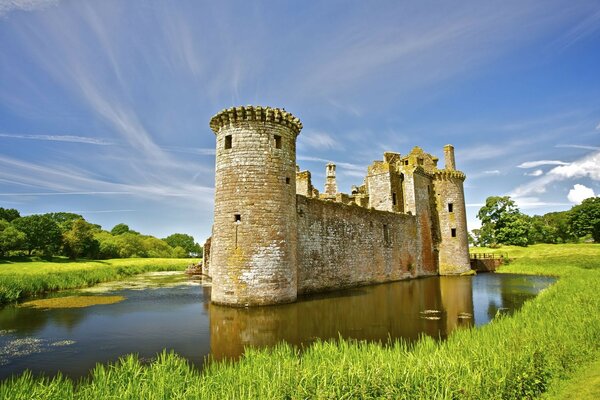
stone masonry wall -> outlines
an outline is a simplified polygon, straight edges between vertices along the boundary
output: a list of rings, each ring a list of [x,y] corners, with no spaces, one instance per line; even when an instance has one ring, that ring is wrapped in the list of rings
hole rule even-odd
[[[441,241],[439,247],[439,271],[441,275],[459,274],[468,271],[470,267],[468,248],[467,225],[463,186],[464,175],[458,171],[446,170],[440,170],[435,174],[435,178],[433,182],[437,200],[436,202],[437,214],[439,217],[440,233]],[[449,204],[452,204],[452,211],[449,210]],[[455,233],[454,238],[452,235],[453,228]]]
[[[334,202],[308,198],[297,195],[298,255],[298,294],[314,292],[375,283],[392,281],[430,274],[430,269],[418,264],[421,247],[417,233],[416,217],[407,215],[367,209],[354,205],[346,205]]]
[[[224,111],[211,119],[211,127],[217,134],[214,223],[211,254],[211,272],[213,280],[212,302],[234,305],[259,305],[294,301],[297,295],[296,252],[296,138],[300,125],[293,125],[294,121],[290,114],[281,110],[248,108]]]

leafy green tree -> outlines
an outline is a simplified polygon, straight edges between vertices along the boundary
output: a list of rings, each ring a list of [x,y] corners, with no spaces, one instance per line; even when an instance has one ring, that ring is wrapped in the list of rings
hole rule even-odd
[[[14,209],[7,209],[0,207],[0,220],[4,220],[8,222],[11,222],[16,219],[20,217],[20,214],[18,210]]]
[[[73,213],[65,212],[58,212],[54,213],[49,213],[43,214],[53,220],[60,228],[63,234],[69,230],[70,230],[74,222],[78,220],[85,220],[81,215]]]
[[[500,244],[527,246],[530,227],[528,217],[520,212],[515,202],[508,196],[491,196],[486,199],[486,204],[479,211],[477,215],[482,224],[480,239],[485,245],[492,246]]]
[[[147,257],[147,255],[143,243],[143,238],[137,233],[126,232],[117,236],[116,236],[118,248],[119,248],[119,257],[123,258],[136,257]]]
[[[110,233],[106,231],[96,231],[94,234],[94,239],[99,243],[98,256],[99,258],[104,259],[119,258],[119,250],[118,239]]]
[[[31,215],[15,219],[11,224],[26,235],[25,247],[30,256],[34,250],[39,250],[46,256],[51,256],[57,253],[62,243],[62,235],[58,224],[46,215]]]
[[[69,230],[63,233],[63,241],[66,252],[72,260],[84,255],[90,257],[98,253],[99,247],[99,242],[94,239],[94,234],[95,226],[85,221],[85,220],[81,218],[72,222]]]
[[[495,228],[495,236],[497,243],[509,245],[526,246],[530,243],[528,239],[530,227],[529,218],[523,214],[519,213],[517,214],[507,214],[501,218],[499,220]]]
[[[173,249],[172,256],[175,258],[184,258],[189,257],[189,253],[182,247],[181,246],[177,246]]]
[[[125,233],[138,234],[140,233],[130,229],[129,226],[123,223],[121,223],[116,225],[112,228],[111,233],[113,235],[121,235]]]
[[[581,204],[572,208],[570,212],[570,225],[572,230],[577,236],[581,237],[590,234],[596,243],[600,243],[600,197],[594,197],[583,200]]]
[[[569,224],[569,211],[565,211],[561,212],[556,212],[548,213],[542,216],[536,215],[530,218],[529,243],[565,243],[572,242],[577,240],[577,236],[574,235]]]
[[[166,241],[157,238],[152,236],[143,236],[142,241],[145,253],[148,257],[159,258],[169,258],[173,256],[173,250]]]
[[[25,234],[17,229],[13,226],[4,220],[0,220],[0,256],[7,255],[9,251],[21,249],[25,242],[26,238]]]
[[[564,211],[560,212],[553,212],[545,214],[543,217],[547,224],[554,228],[554,235],[556,239],[556,243],[563,243],[576,242],[578,238],[574,233],[571,228],[570,223],[570,211]]]
[[[195,242],[193,237],[189,235],[180,233],[176,233],[171,235],[164,239],[172,248],[181,247],[187,252],[187,255],[183,257],[188,257],[192,254],[201,256],[202,252],[202,248],[199,244]]]

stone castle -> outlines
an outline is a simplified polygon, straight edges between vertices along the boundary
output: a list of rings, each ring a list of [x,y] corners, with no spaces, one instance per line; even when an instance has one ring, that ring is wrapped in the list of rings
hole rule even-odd
[[[302,294],[432,275],[452,275],[470,270],[463,184],[466,175],[455,169],[454,148],[450,145],[444,146],[444,168],[438,168],[438,158],[416,147],[407,155],[385,151],[382,160],[370,164],[362,186],[353,186],[350,194],[338,193],[334,164],[327,164],[325,189],[323,194],[312,186],[310,171],[299,171],[296,164],[296,139],[302,128],[300,120],[283,109],[247,106],[222,110],[211,119],[210,126],[216,135],[216,158],[214,222],[210,246],[205,253],[204,273],[212,278],[212,302],[219,304],[238,306],[251,306],[293,302]]]

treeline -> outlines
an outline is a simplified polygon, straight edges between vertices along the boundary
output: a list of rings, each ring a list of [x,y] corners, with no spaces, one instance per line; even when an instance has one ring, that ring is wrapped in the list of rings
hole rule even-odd
[[[472,230],[469,236],[470,244],[478,246],[496,247],[500,245],[509,245],[526,246],[530,244],[541,243],[555,244],[560,243],[573,243],[592,238],[595,243],[600,243],[600,197],[594,197],[586,199],[579,205],[572,207],[571,210],[560,212],[552,212],[541,216],[537,215],[531,216],[521,213],[515,202],[508,196],[494,196],[486,198],[486,204],[479,210],[477,217],[482,223],[481,228]]]
[[[202,248],[190,235],[179,233],[173,234],[163,239],[141,234],[131,229],[125,224],[118,224],[109,231],[103,230],[101,226],[87,221],[79,214],[62,212],[21,216],[17,209],[5,209],[0,207],[0,257],[20,255],[40,255],[44,257],[50,257],[58,255],[67,256],[72,259],[83,258],[100,259],[138,257],[171,258],[202,257]]]

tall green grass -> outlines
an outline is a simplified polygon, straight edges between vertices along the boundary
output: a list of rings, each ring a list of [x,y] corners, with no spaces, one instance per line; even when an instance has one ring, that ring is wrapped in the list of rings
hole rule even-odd
[[[53,291],[91,286],[101,282],[115,280],[145,272],[155,271],[184,270],[186,266],[195,261],[191,259],[137,259],[119,259],[96,261],[65,262],[59,259],[55,261],[3,262],[0,266],[0,304],[7,303]]]
[[[265,350],[249,349],[239,362],[212,362],[201,372],[195,371],[183,358],[171,353],[162,353],[152,364],[144,365],[134,356],[128,356],[115,364],[97,366],[89,378],[76,383],[62,377],[51,379],[33,378],[29,373],[6,381],[0,387],[0,399],[199,399],[344,399],[365,398],[423,399],[522,399],[539,397],[554,381],[564,378],[579,365],[593,360],[600,352],[600,246],[590,251],[595,255],[579,259],[578,255],[589,249],[572,249],[556,257],[578,258],[566,268],[556,259],[545,262],[543,257],[533,266],[516,259],[509,267],[511,272],[530,273],[534,271],[561,276],[557,283],[545,290],[510,317],[500,317],[482,328],[457,330],[446,341],[438,342],[426,337],[410,347],[403,341],[396,341],[388,346],[355,341],[318,342],[303,352],[284,344]]]

